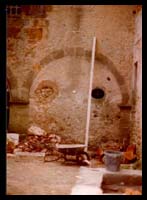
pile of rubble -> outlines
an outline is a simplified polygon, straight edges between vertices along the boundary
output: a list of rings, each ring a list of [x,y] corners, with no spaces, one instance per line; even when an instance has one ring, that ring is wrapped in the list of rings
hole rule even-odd
[[[7,153],[24,152],[45,152],[51,148],[55,148],[56,144],[60,143],[61,141],[61,137],[55,134],[48,134],[42,129],[36,126],[32,126],[28,129],[28,133],[24,141],[15,143],[13,139],[11,139],[10,135],[14,135],[14,134],[8,134],[9,137],[7,139]]]
[[[23,151],[30,152],[46,152],[47,149],[54,147],[57,142],[58,144],[58,137],[60,137],[54,134],[49,134],[51,135],[41,136],[29,135],[27,136],[25,141],[24,142],[20,142],[16,147],[15,151],[21,151],[25,152]]]

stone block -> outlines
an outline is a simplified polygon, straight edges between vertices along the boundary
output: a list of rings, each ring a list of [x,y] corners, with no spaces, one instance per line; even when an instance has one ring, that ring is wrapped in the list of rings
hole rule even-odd
[[[22,11],[25,15],[29,16],[38,17],[45,17],[45,12],[46,14],[45,10],[46,12],[46,7],[42,5],[28,5],[30,6],[26,5],[23,5],[22,7]]]
[[[42,39],[42,28],[28,28],[24,30],[26,31],[25,32],[29,40],[34,40],[32,41],[36,40],[37,40],[37,41]]]
[[[7,141],[10,141],[14,143],[14,145],[17,145],[19,142],[19,134],[15,133],[8,133],[7,136]]]
[[[52,61],[53,60],[52,55],[48,54],[50,55],[48,55],[40,61],[40,65],[45,65]]]
[[[82,184],[84,185],[75,185],[77,186],[73,188],[71,194],[72,195],[102,195],[102,190],[96,186],[86,185]]]
[[[41,69],[41,65],[36,63],[36,64],[33,65],[33,70],[37,72],[39,72]]]
[[[47,13],[48,12],[51,12],[53,10],[53,6],[52,5],[48,5],[46,8]]]
[[[73,56],[74,54],[74,48],[70,48],[66,47],[64,51],[64,55],[67,56]]]
[[[76,50],[76,55],[79,56],[84,56],[84,49],[80,47],[77,47]]]
[[[17,27],[10,27],[9,26],[8,30],[7,34],[8,32],[8,37],[10,37],[17,38],[18,34],[19,33],[21,29]]]
[[[18,88],[11,89],[11,97],[10,101],[14,103],[14,102],[20,104],[28,104],[29,102],[29,89],[24,87],[19,87],[21,88],[16,87]]]
[[[42,129],[40,127],[34,126],[32,125],[28,130],[28,134],[32,135],[36,135],[41,136],[42,135],[46,135],[46,132]]]
[[[15,152],[14,156],[15,154],[15,160],[18,161],[23,161],[21,160],[26,161],[33,161],[31,160],[35,161],[34,160],[40,161],[44,161],[44,159],[45,153],[38,153],[34,152],[36,153],[24,152]]]
[[[79,171],[79,175],[76,177],[78,178],[76,184],[72,189],[71,195],[86,195],[84,194],[91,195],[104,195],[108,194],[110,195],[115,194],[117,193],[113,190],[116,189],[114,188],[119,189],[119,193],[116,194],[118,195],[122,194],[121,190],[129,187],[134,186],[140,189],[142,185],[142,171],[140,170],[131,170],[121,169],[118,174],[118,172],[112,172],[108,171],[104,168],[98,167],[100,168],[91,168],[81,167]],[[105,193],[105,189],[108,189],[106,188],[113,189],[112,192],[114,193]]]
[[[24,80],[22,86],[24,88],[28,89],[29,90],[31,86],[33,81],[34,75],[34,71],[29,71],[27,75],[27,79]],[[39,66],[36,67],[38,67],[37,70],[38,70],[42,69],[41,68],[40,64]],[[29,93],[29,92],[28,90],[28,95]],[[38,69],[38,68],[39,68],[40,69]]]
[[[64,55],[64,51],[62,50],[58,50],[53,52],[52,51],[52,55],[54,59],[58,59],[63,57]]]
[[[87,50],[85,50],[84,55],[87,57],[91,57],[91,51]]]
[[[7,153],[7,159],[9,159],[10,160],[11,159],[13,160],[17,157],[15,155],[11,153]]]

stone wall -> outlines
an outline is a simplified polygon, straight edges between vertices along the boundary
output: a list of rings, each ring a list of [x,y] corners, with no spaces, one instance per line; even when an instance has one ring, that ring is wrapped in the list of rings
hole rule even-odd
[[[133,125],[131,141],[137,145],[137,154],[142,158],[142,116],[142,11],[140,8],[139,11],[138,11],[135,23],[135,30],[134,49],[134,62],[133,69],[134,67],[133,75],[133,79],[132,83],[133,87],[133,93],[132,98],[133,104],[132,117]]]
[[[92,98],[92,104],[90,128],[90,145],[96,146],[101,142],[106,142],[111,140],[118,141],[123,139],[127,135],[122,131],[124,126],[129,127],[129,120],[127,125],[122,122],[125,115],[124,109],[120,109],[119,105],[128,106],[131,102],[131,97],[132,72],[134,36],[136,11],[136,6],[127,5],[103,6],[105,5],[89,6],[66,6],[51,6],[22,6],[22,11],[20,16],[7,17],[7,36],[8,40],[7,45],[7,77],[10,83],[11,95],[11,101],[13,104],[10,108],[10,123],[9,130],[15,132],[24,133],[30,124],[37,124],[49,132],[56,132],[60,135],[64,136],[67,142],[84,142],[84,138],[86,123],[87,104],[92,43],[93,36],[97,37],[96,55],[93,88],[99,87],[106,93],[102,99],[96,99]],[[131,135],[131,127],[127,133]],[[19,104],[23,104],[22,108]],[[128,115],[131,115],[129,110]]]

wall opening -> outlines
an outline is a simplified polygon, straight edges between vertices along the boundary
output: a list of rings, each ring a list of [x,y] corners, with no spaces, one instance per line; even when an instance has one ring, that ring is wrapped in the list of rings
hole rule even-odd
[[[107,77],[107,80],[110,81],[112,79],[109,77]]]
[[[96,99],[100,99],[104,97],[105,93],[102,89],[98,88],[96,88],[92,90],[91,96]]]
[[[15,5],[10,5],[12,6],[7,6],[7,9],[6,9],[8,16],[15,17],[19,16],[21,13],[21,6]]]

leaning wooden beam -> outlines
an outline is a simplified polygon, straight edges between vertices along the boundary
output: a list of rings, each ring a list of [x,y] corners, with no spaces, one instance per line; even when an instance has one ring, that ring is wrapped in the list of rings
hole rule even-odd
[[[90,119],[91,103],[91,95],[92,87],[93,75],[94,67],[95,55],[96,41],[96,37],[94,37],[93,40],[92,53],[91,64],[90,77],[89,88],[88,99],[87,114],[86,128],[85,137],[85,144],[86,148],[85,146],[85,151],[87,151],[88,147],[89,131]]]

